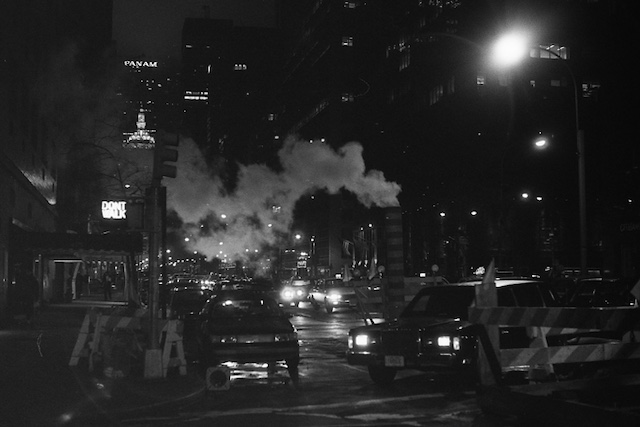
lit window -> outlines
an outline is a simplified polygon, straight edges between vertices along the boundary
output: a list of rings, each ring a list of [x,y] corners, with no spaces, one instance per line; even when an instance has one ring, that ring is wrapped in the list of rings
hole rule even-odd
[[[484,86],[485,84],[485,76],[483,75],[478,75],[477,78],[477,86]]]
[[[588,98],[595,97],[599,88],[600,88],[600,84],[596,82],[584,82],[582,85],[582,96],[586,98]]]
[[[247,65],[242,63],[238,63],[234,64],[234,70],[237,71],[242,71],[247,70]]]
[[[443,87],[442,85],[438,85],[431,90],[429,95],[429,105],[432,105],[438,102],[442,97],[444,92]]]
[[[406,68],[410,65],[411,61],[410,51],[408,50],[407,50],[403,52],[400,65],[399,67],[399,71],[401,71]]]
[[[342,46],[352,47],[353,45],[353,37],[351,36],[343,36],[342,39]]]
[[[355,9],[356,7],[356,2],[350,1],[345,1],[343,5],[344,8]]]
[[[530,86],[532,87],[536,87],[536,81],[534,80],[530,80]]]
[[[344,102],[352,102],[354,101],[354,97],[352,93],[343,93],[341,97],[341,101]]]
[[[557,44],[542,44],[535,48],[530,51],[530,55],[532,58],[551,59],[568,59],[569,56],[568,47]]]

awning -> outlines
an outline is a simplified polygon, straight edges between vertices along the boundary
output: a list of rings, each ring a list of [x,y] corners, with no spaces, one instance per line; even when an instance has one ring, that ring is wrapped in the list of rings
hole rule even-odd
[[[120,255],[128,255],[132,253],[141,253],[143,248],[143,239],[141,233],[114,234],[79,234],[67,233],[27,232],[22,231],[13,237],[18,239],[16,244],[26,251],[34,252],[58,258],[65,258],[69,259],[78,258]]]

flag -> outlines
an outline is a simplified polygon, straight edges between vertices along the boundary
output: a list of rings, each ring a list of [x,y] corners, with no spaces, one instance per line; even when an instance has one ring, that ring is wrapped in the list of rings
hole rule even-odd
[[[495,282],[495,261],[492,259],[483,277],[482,282],[475,287],[476,306],[481,307],[493,307],[497,306],[497,294]]]
[[[343,255],[350,257],[352,255],[351,250],[351,246],[355,245],[350,241],[345,239],[344,241],[343,239]]]
[[[640,280],[638,280],[638,281],[631,290],[630,292],[636,299],[636,300],[640,301]]]

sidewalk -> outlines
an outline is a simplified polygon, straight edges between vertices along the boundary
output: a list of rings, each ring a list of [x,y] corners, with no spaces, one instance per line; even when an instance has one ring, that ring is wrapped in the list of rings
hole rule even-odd
[[[66,359],[68,370],[60,370],[74,377],[77,385],[92,407],[76,415],[74,422],[78,425],[97,424],[112,425],[116,420],[145,413],[162,411],[163,407],[174,410],[178,407],[192,403],[203,397],[205,392],[205,383],[196,363],[187,363],[187,375],[180,375],[177,369],[170,369],[166,377],[148,379],[144,378],[144,361],[138,361],[137,366],[133,366],[129,374],[119,378],[109,378],[102,368],[89,372],[87,357],[76,366],[68,366],[72,351],[68,351],[67,344]],[[77,340],[84,315],[92,308],[125,307],[125,301],[104,301],[98,295],[94,298],[87,297],[67,303],[45,305],[38,315],[36,327],[48,325],[53,328],[61,324],[61,319],[67,319],[63,322],[68,324],[70,316],[74,319],[73,324],[78,326],[68,328],[68,344]]]

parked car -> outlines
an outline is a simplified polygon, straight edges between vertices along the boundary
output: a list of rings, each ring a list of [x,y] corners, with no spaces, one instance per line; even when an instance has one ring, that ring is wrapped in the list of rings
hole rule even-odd
[[[186,338],[194,337],[199,321],[199,315],[207,300],[213,295],[213,291],[207,288],[203,288],[199,286],[180,286],[172,288],[169,292],[169,301],[167,309],[167,317],[170,319],[182,320],[184,328],[183,332]]]
[[[345,282],[341,279],[327,279],[316,282],[309,293],[309,300],[316,310],[323,306],[327,313],[332,313],[335,308],[356,308],[358,303],[356,296],[356,289],[353,282]]]
[[[245,289],[218,290],[206,303],[200,315],[200,325],[198,331],[198,344],[201,364],[205,368],[226,362],[253,363],[263,362],[275,364],[280,361],[285,360],[290,377],[294,383],[298,381],[299,347],[297,333],[288,316],[274,299],[264,292]]]
[[[572,307],[630,307],[637,306],[638,302],[636,298],[631,292],[637,281],[629,279],[607,278],[595,277],[593,278],[587,278],[578,280],[573,289],[567,296],[566,305]]]
[[[398,371],[403,369],[430,370],[447,370],[476,375],[477,338],[473,332],[472,324],[468,320],[468,308],[474,300],[477,281],[426,287],[421,289],[396,319],[388,322],[354,328],[349,331],[347,356],[348,364],[367,366],[371,379],[378,384],[387,385],[393,381]],[[498,306],[544,307],[557,304],[552,291],[544,282],[519,279],[497,279]],[[528,347],[531,340],[524,327],[500,328],[500,348],[515,348]],[[529,368],[520,366],[523,375]]]

